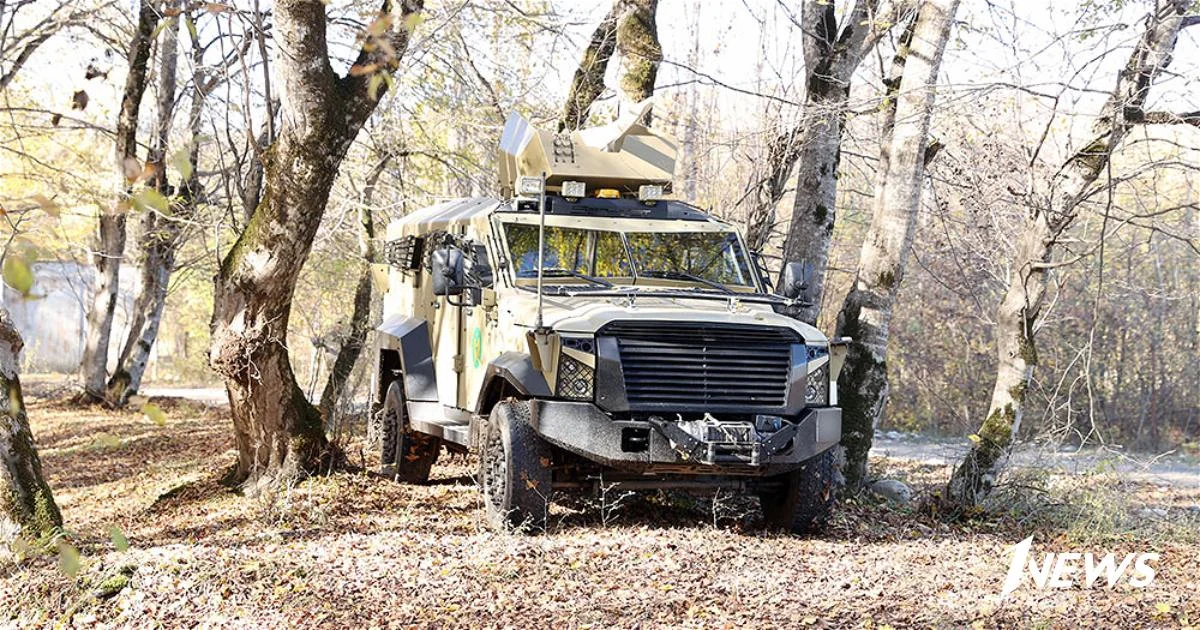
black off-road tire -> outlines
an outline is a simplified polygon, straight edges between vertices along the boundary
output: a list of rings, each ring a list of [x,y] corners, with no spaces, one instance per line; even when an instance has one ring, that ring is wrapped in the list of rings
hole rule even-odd
[[[379,413],[378,439],[382,475],[407,483],[428,483],[432,466],[437,460],[441,447],[441,440],[437,437],[413,431],[409,425],[403,390],[399,380],[389,385],[382,408]]]
[[[531,406],[528,401],[504,401],[495,406],[480,432],[480,465],[478,477],[487,520],[497,528],[513,528],[521,532],[537,533],[545,530],[552,485],[551,448],[530,426]]]
[[[759,496],[765,524],[770,529],[789,531],[796,534],[810,534],[819,532],[824,528],[832,511],[836,496],[835,478],[836,448],[826,451],[804,462],[798,469],[775,477],[779,485],[769,490],[760,491]]]

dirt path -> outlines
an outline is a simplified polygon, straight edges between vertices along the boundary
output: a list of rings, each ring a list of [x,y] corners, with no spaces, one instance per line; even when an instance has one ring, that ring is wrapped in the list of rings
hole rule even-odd
[[[1140,482],[1184,488],[1200,488],[1200,460],[1194,457],[1177,453],[1167,453],[1157,456],[1145,454],[1128,454],[1118,449],[1084,448],[1051,448],[1044,445],[1027,443],[1019,446],[1012,456],[1012,464],[1020,468],[1040,468],[1068,474],[1080,474],[1108,470],[1118,473],[1124,478]],[[876,436],[870,455],[939,466],[954,466],[970,447],[966,439],[937,439],[913,434],[880,431]]]

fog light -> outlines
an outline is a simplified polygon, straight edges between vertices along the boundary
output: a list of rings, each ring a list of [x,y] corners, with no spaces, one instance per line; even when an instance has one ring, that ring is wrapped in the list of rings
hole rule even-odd
[[[556,395],[560,397],[575,400],[591,400],[593,396],[594,370],[583,363],[567,355],[560,355],[556,389]]]
[[[805,396],[806,405],[811,406],[823,406],[829,404],[828,362],[826,364],[808,374]]]

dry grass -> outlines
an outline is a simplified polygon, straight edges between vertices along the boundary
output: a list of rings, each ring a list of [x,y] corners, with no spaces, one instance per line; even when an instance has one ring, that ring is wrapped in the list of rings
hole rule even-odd
[[[814,626],[835,627],[929,626],[1178,627],[1200,621],[1199,570],[1192,513],[1198,497],[1156,487],[1128,487],[1100,475],[1079,480],[1036,477],[1011,479],[1004,511],[953,523],[864,500],[844,505],[826,535],[810,539],[761,532],[752,504],[727,497],[706,500],[663,494],[576,502],[553,510],[551,532],[533,538],[497,533],[485,528],[467,459],[439,462],[430,486],[404,486],[364,473],[343,473],[304,482],[273,495],[248,499],[216,483],[223,465],[233,460],[230,424],[225,412],[161,401],[169,420],[162,427],[135,413],[81,410],[34,398],[30,415],[47,471],[84,562],[75,578],[60,571],[55,557],[35,558],[0,570],[0,622],[19,626],[92,625],[476,627],[630,627]],[[1158,579],[1147,589],[1019,590],[1002,604],[997,598],[1009,559],[1005,548],[1033,532],[1041,550],[1142,551],[1151,546],[1162,554]],[[945,479],[946,470],[877,460],[879,469],[927,490]],[[1147,505],[1159,506],[1171,527],[1148,526],[1135,517]],[[130,551],[117,551],[109,533],[114,525],[133,543]],[[1092,537],[1071,529],[1079,522],[1091,523]]]

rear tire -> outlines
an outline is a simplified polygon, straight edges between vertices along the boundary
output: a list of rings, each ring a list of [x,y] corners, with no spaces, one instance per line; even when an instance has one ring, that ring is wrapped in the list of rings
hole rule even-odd
[[[535,532],[545,531],[552,484],[551,453],[549,445],[530,427],[531,405],[528,401],[506,401],[495,405],[481,432],[479,482],[484,501],[487,519],[493,526]]]
[[[771,529],[784,530],[797,534],[817,533],[824,528],[832,511],[836,496],[835,480],[836,446],[804,462],[798,469],[775,477],[780,484],[775,488],[758,492],[766,526]]]
[[[437,437],[413,431],[409,423],[402,386],[398,380],[389,385],[380,414],[379,439],[381,474],[406,483],[428,483],[432,466],[437,461],[442,441]]]

